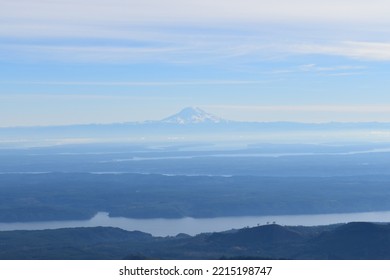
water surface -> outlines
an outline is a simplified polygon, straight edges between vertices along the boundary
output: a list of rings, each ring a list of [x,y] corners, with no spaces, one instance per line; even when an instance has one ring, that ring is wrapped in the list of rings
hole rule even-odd
[[[150,233],[155,236],[172,236],[183,233],[194,235],[204,232],[215,232],[267,224],[268,223],[276,223],[282,225],[288,225],[295,226],[299,225],[308,226],[324,225],[357,221],[374,222],[390,222],[390,210],[383,212],[374,212],[352,213],[312,215],[295,215],[273,216],[257,216],[235,217],[201,218],[159,219],[135,219],[119,217],[109,217],[108,213],[104,212],[97,213],[94,217],[89,220],[71,221],[30,222],[26,223],[0,223],[0,231],[23,230],[37,230],[67,228],[86,227],[95,227],[100,226],[121,228],[129,231],[138,230],[144,232]]]

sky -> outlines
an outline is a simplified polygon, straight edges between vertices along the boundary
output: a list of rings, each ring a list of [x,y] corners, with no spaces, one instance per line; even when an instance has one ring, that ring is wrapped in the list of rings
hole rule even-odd
[[[386,0],[272,0],[190,0],[0,0],[0,127],[124,122],[162,119],[188,106],[196,106],[223,118],[242,121],[353,122],[377,121],[390,123],[390,2]]]

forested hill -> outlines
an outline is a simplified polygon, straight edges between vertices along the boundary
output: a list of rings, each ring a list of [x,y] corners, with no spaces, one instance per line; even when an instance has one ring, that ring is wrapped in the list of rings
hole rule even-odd
[[[230,177],[214,176],[175,176],[132,174],[49,173],[46,174],[0,174],[0,222],[62,221],[67,220],[88,220],[101,211],[110,213],[110,217],[145,218],[173,218],[192,217],[196,218],[306,214],[347,213],[377,211],[389,211],[390,175],[327,177],[281,177],[235,176]]]
[[[148,234],[140,232],[129,232],[114,228],[81,228],[37,231],[22,231],[0,232],[0,259],[386,259],[390,259],[390,224],[380,224],[357,222],[345,224],[311,227],[289,227],[277,225],[267,225],[225,232],[202,234],[192,237],[181,233],[175,237],[154,237]]]

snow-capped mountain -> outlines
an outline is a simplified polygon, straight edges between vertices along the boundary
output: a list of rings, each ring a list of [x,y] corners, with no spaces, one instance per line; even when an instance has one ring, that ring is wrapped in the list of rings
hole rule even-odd
[[[195,107],[188,107],[183,109],[178,113],[163,119],[163,120],[160,121],[165,123],[180,124],[189,124],[210,123],[222,123],[227,121],[214,115],[208,113],[199,108]]]
[[[323,135],[328,135],[327,141],[336,143],[350,141],[352,134],[355,140],[364,141],[371,139],[375,141],[383,141],[390,130],[390,123],[309,123],[283,122],[244,122],[225,120],[195,107],[188,107],[173,115],[164,119],[141,122],[134,122],[103,124],[85,124],[61,126],[44,126],[0,128],[0,148],[5,147],[29,147],[81,143],[110,143],[145,142],[186,141],[206,141],[210,143],[214,141],[242,141],[246,139],[262,141],[283,141],[280,135],[286,135],[286,141],[313,142],[323,143]]]

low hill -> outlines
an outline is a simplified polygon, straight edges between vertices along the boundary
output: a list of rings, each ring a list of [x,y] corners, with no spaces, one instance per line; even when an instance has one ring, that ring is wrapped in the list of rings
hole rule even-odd
[[[193,237],[182,234],[175,237],[158,238],[142,232],[129,232],[118,229],[100,227],[34,231],[20,231],[0,232],[0,259],[136,259],[381,259],[390,260],[390,224],[360,223],[354,223],[314,227],[289,227],[277,225],[269,225],[217,233],[200,234]]]

